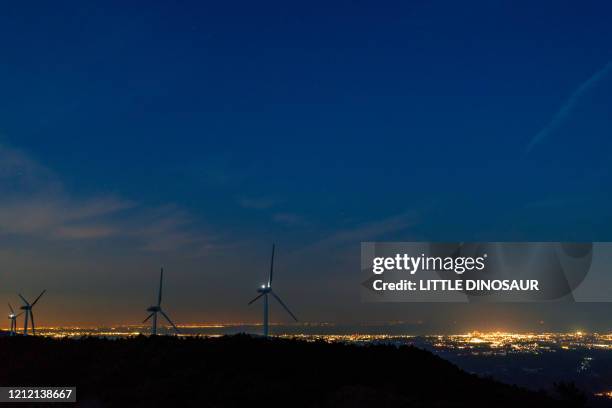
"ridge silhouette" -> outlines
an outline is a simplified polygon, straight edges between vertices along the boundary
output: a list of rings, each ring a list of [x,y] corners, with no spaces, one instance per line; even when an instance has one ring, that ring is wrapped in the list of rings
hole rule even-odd
[[[582,406],[571,399],[559,400],[540,392],[535,392],[466,373],[451,363],[426,351],[410,346],[372,345],[362,346],[236,335],[217,338],[178,338],[174,336],[142,336],[126,339],[85,338],[81,339],[55,339],[35,337],[0,337],[0,361],[4,362],[0,375],[0,383],[4,386],[77,386],[77,406],[91,407],[124,406],[236,407],[259,406],[262,400],[270,407],[528,407],[565,407]]]

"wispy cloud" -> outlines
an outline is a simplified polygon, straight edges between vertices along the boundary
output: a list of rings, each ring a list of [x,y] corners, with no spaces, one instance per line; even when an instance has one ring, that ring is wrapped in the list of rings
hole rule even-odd
[[[308,222],[304,216],[291,211],[285,211],[279,208],[282,201],[280,199],[267,196],[257,197],[249,196],[251,197],[241,197],[238,199],[238,203],[241,207],[253,210],[265,211],[272,221],[278,224],[291,227],[304,226],[308,224]]]
[[[100,217],[116,214],[122,210],[133,207],[133,203],[110,197],[102,197],[83,200],[66,197],[56,192],[51,194],[21,195],[0,203],[0,233],[30,235],[49,238],[76,238],[99,237],[102,230],[107,231],[103,236],[108,236],[113,228],[104,224]],[[92,228],[98,230],[99,234],[94,234]],[[87,234],[83,233],[87,229],[91,231]]]
[[[307,224],[306,220],[301,216],[297,214],[291,213],[277,213],[273,215],[273,220],[278,223],[288,226],[298,226],[302,225],[302,226]]]
[[[416,213],[411,212],[409,213],[404,213],[378,220],[363,223],[350,228],[337,231],[313,244],[307,247],[304,251],[312,251],[328,249],[349,244],[358,244],[363,241],[373,240],[382,237],[387,234],[403,231],[418,222],[419,218]]]
[[[217,247],[212,236],[208,234],[203,234],[196,227],[198,223],[185,211],[173,205],[169,205],[148,210],[130,225],[128,234],[139,239],[143,242],[142,250],[156,252],[163,252],[185,250],[194,256],[204,255]]]
[[[0,192],[3,198],[0,202],[0,233],[26,235],[52,239],[90,238],[112,235],[114,228],[105,224],[102,218],[118,213],[134,206],[133,202],[110,195],[91,197],[75,197],[65,191],[59,178],[54,172],[32,159],[22,152],[5,146],[0,146]]]
[[[55,236],[64,239],[92,239],[109,237],[118,233],[117,229],[109,226],[100,225],[102,226],[89,225],[91,226],[72,226],[58,227],[55,231]]]
[[[536,134],[527,146],[525,154],[529,154],[535,146],[544,140],[559,127],[574,108],[580,99],[600,81],[608,75],[612,73],[612,62],[608,62],[605,66],[594,74],[580,85],[570,96],[556,113],[550,122]]]
[[[239,205],[245,208],[250,209],[255,209],[259,210],[268,209],[272,207],[278,203],[278,200],[270,197],[240,197],[238,200]]]
[[[19,150],[10,148],[0,144],[0,188],[2,188],[4,194],[8,193],[12,195],[19,193],[24,193],[43,192],[50,193],[61,189],[61,184],[54,173],[34,160]]]
[[[211,247],[210,238],[198,230],[196,222],[186,212],[175,206],[169,205],[155,208],[151,208],[128,199],[110,194],[100,194],[92,196],[84,196],[71,193],[65,189],[59,176],[21,151],[0,145],[0,193],[4,199],[0,203],[0,234],[24,236],[49,240],[91,240],[111,238],[131,239],[136,247],[146,251],[173,251],[184,250],[199,254]]]

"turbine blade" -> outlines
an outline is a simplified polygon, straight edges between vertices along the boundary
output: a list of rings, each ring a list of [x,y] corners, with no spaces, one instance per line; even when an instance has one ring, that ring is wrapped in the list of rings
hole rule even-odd
[[[10,303],[8,303],[9,308],[12,314],[13,314],[15,313],[13,308],[12,307]]]
[[[41,293],[35,300],[32,304],[33,307],[43,295],[46,291],[46,289],[41,292]]]
[[[270,292],[274,297],[283,307],[291,316],[297,323],[298,320],[296,316],[295,316],[283,302],[280,298],[280,297],[276,295],[273,291]]]
[[[171,320],[165,313],[163,310],[160,310],[160,312],[164,317],[173,327],[177,333],[180,333],[179,329],[176,326]]]
[[[29,310],[31,323],[32,332],[35,336],[35,322],[33,313],[31,309]]]
[[[158,300],[158,304],[156,305],[160,306],[161,305],[162,297],[162,290],[163,272],[164,272],[163,268],[161,268],[160,279],[159,287]]]
[[[268,284],[268,287],[270,287],[272,283],[273,273],[274,260],[275,250],[275,244],[273,244],[272,251],[270,269]]]
[[[264,295],[263,293],[259,295],[249,302],[248,305],[251,305],[253,303],[257,300]]]
[[[18,314],[15,316],[15,319],[23,314],[25,312],[22,312]]]
[[[18,294],[18,295],[26,305],[29,305],[29,302],[20,294]]]
[[[142,323],[145,323],[156,313],[154,312],[150,314]]]

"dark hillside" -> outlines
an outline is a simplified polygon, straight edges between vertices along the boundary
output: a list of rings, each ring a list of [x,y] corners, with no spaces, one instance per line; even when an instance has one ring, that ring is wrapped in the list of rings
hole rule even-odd
[[[264,402],[266,406],[293,407],[547,407],[571,406],[543,395],[465,373],[450,363],[426,351],[411,347],[373,346],[358,346],[256,338],[241,335],[213,339],[164,337],[111,340],[92,338],[78,340],[57,340],[29,337],[0,338],[0,384],[8,386],[40,385],[77,386],[78,406],[170,406],[255,407]]]

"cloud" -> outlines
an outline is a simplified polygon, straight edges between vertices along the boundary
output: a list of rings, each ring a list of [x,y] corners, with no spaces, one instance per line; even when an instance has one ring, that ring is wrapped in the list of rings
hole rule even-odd
[[[94,228],[99,231],[106,230],[105,236],[110,235],[111,227],[100,223],[99,218],[117,213],[134,205],[130,202],[110,197],[104,197],[82,200],[67,197],[59,193],[45,194],[41,192],[34,195],[21,195],[0,203],[0,233],[9,234],[31,235],[46,238],[75,238],[100,237],[102,234],[84,233],[86,229]],[[81,234],[76,233],[81,230]]]
[[[208,236],[198,230],[196,221],[178,207],[170,205],[150,208],[125,198],[110,194],[101,194],[90,196],[77,195],[66,191],[59,176],[21,151],[0,145],[0,193],[3,198],[0,202],[0,235],[15,235],[47,240],[92,240],[112,238],[124,238],[131,239],[134,245],[142,250],[158,252],[186,250],[196,254],[201,254],[213,247]]]
[[[146,211],[129,229],[129,234],[143,241],[142,249],[147,251],[156,252],[164,252],[171,251],[186,250],[194,256],[200,256],[209,252],[217,246],[210,235],[204,235],[196,228],[197,222],[184,211],[173,205],[165,206]]]
[[[550,122],[536,134],[527,146],[525,154],[529,154],[537,144],[538,144],[550,136],[549,135],[557,129],[571,112],[580,99],[600,81],[612,72],[612,62],[608,62],[605,66],[594,74],[579,86],[570,96],[556,113]]]
[[[103,238],[111,236],[117,234],[118,231],[114,228],[107,226],[102,225],[102,226],[67,227],[60,227],[56,229],[55,233],[58,238],[67,239],[88,239]]]
[[[360,242],[372,240],[379,238],[387,234],[402,231],[416,224],[419,218],[416,213],[404,213],[379,220],[363,223],[354,227],[338,231],[307,247],[304,251],[311,251],[322,250],[342,246],[348,244],[359,244]]]
[[[288,226],[296,226],[303,225],[307,224],[304,218],[298,214],[290,213],[278,213],[273,215],[273,220],[278,223]]]
[[[287,211],[281,211],[277,208],[281,202],[280,199],[268,197],[242,197],[238,199],[238,204],[244,208],[256,210],[271,210],[267,213],[272,213],[270,216],[272,220],[276,223],[287,226],[304,226],[308,224],[307,220],[301,215]]]
[[[242,197],[238,199],[238,204],[245,208],[250,209],[255,209],[259,210],[268,209],[272,207],[278,203],[278,201],[272,198],[266,197]]]
[[[25,193],[37,191],[41,191],[50,192],[60,190],[61,186],[54,173],[47,168],[41,165],[20,151],[0,144],[0,187],[5,194]]]

